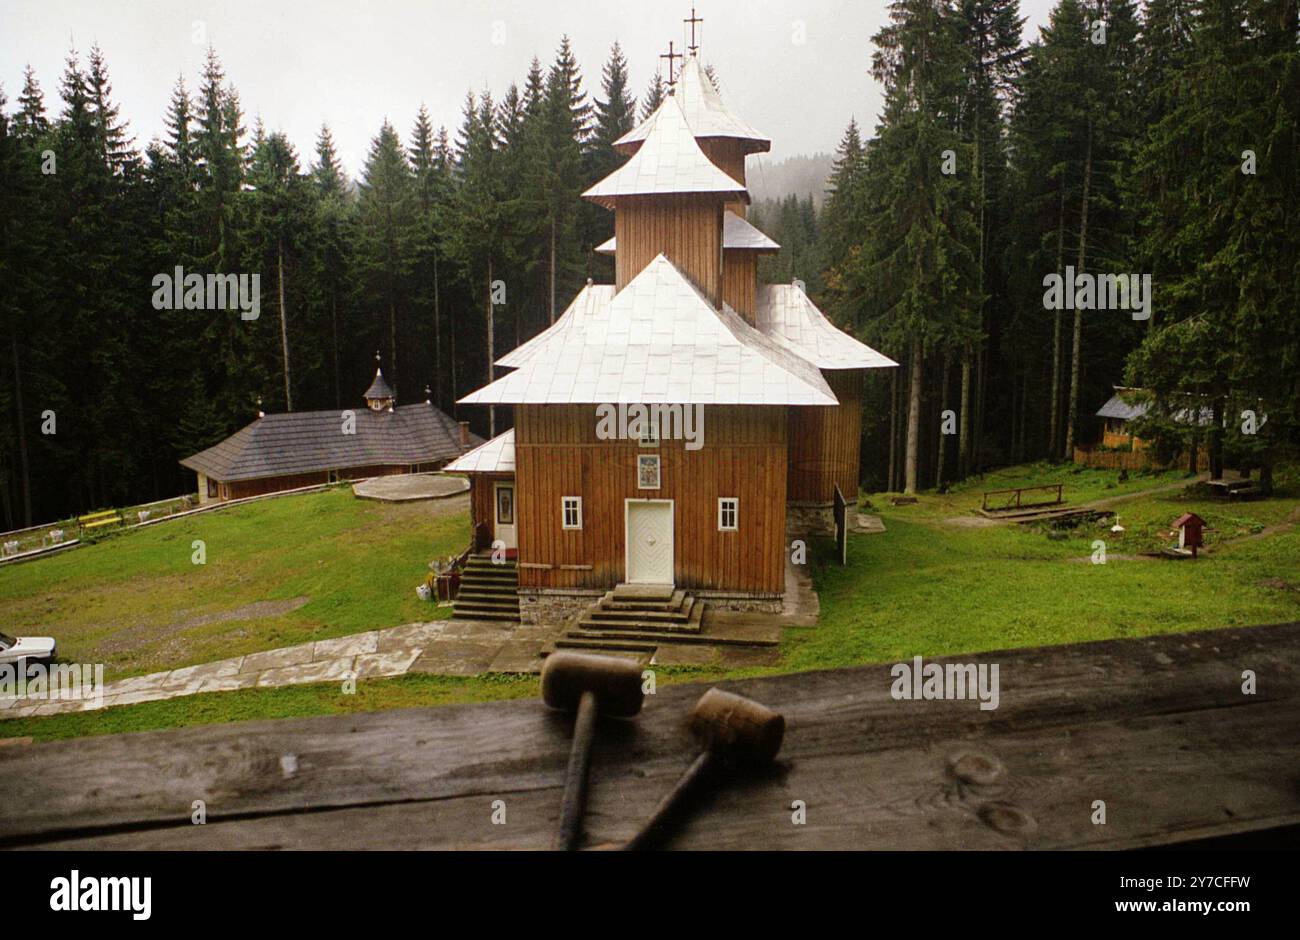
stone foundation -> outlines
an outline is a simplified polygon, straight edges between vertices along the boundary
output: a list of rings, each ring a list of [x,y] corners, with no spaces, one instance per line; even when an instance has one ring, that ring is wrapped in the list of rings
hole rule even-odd
[[[704,591],[696,591],[686,590],[688,594],[707,604],[707,610],[745,612],[781,614],[783,611],[784,604],[782,596],[770,597],[751,597]]]
[[[788,503],[786,514],[786,529],[788,537],[809,535],[831,537],[835,537],[834,508],[832,504],[802,504]]]
[[[521,624],[556,626],[563,625],[583,612],[602,597],[606,591],[594,590],[582,592],[553,592],[533,589],[535,590],[519,590],[519,609]]]

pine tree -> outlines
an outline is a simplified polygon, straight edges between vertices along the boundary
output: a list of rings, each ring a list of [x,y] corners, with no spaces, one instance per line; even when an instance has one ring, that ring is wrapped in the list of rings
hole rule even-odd
[[[386,119],[372,142],[360,183],[359,213],[360,233],[357,245],[358,275],[362,307],[387,323],[387,343],[386,374],[395,386],[403,374],[405,356],[399,357],[399,316],[404,320],[408,300],[410,263],[416,210],[411,173],[406,153],[394,128]]]
[[[872,38],[879,51],[873,56],[872,75],[886,87],[886,107],[876,139],[868,149],[864,181],[866,210],[876,223],[865,237],[851,289],[863,297],[862,316],[905,352],[909,368],[904,479],[906,492],[915,492],[918,483],[921,399],[925,353],[961,347],[974,335],[978,308],[977,233],[972,215],[969,176],[943,173],[943,160],[953,157],[969,166],[971,152],[958,135],[964,59],[957,43],[957,20],[950,4],[921,0],[897,0],[890,6],[890,21]]]
[[[662,103],[666,94],[665,84],[661,72],[657,70],[652,77],[642,100],[640,118],[643,121],[647,120],[658,108]]]

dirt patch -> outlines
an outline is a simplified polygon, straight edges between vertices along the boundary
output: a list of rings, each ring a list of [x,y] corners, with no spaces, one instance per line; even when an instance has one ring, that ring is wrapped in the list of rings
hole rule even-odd
[[[284,600],[255,602],[226,610],[190,616],[165,625],[135,625],[116,631],[101,644],[105,652],[114,653],[134,650],[156,641],[168,638],[189,629],[227,621],[258,620],[282,615],[299,609],[311,600],[306,595]]]
[[[970,528],[980,528],[997,526],[1003,524],[1002,520],[995,519],[982,516],[972,515],[966,516],[950,517],[943,520],[943,524],[957,527]]]
[[[1259,586],[1270,589],[1300,593],[1300,585],[1290,583],[1280,578],[1270,578],[1259,582]]]

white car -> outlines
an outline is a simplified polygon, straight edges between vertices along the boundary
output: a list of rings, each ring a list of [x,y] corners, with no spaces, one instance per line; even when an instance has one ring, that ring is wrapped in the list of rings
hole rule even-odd
[[[23,659],[36,661],[53,660],[56,654],[56,641],[50,637],[13,637],[0,631],[0,664],[15,662]]]

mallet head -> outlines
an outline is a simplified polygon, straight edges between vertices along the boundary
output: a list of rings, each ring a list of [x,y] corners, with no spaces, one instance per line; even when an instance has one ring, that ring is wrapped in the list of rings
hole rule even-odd
[[[782,744],[785,722],[782,715],[754,701],[736,694],[713,688],[706,692],[695,705],[689,716],[689,727],[704,748],[727,762],[745,764],[766,764],[774,759]]]
[[[541,675],[541,688],[543,701],[550,707],[568,711],[576,710],[585,691],[594,693],[600,714],[615,717],[631,717],[640,711],[643,701],[641,668],[636,662],[620,657],[557,651],[546,658]]]

